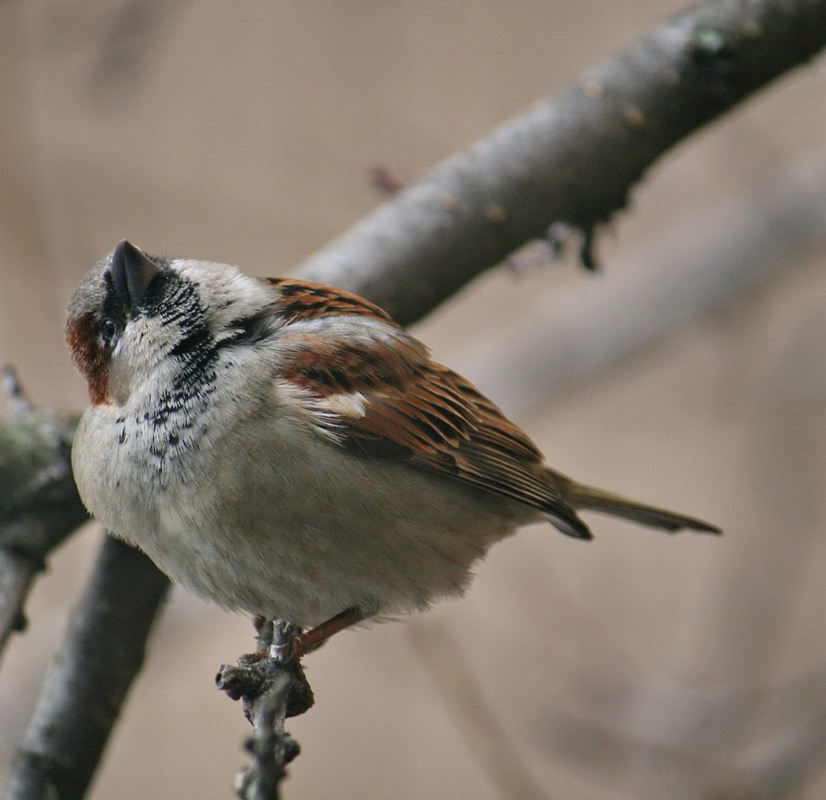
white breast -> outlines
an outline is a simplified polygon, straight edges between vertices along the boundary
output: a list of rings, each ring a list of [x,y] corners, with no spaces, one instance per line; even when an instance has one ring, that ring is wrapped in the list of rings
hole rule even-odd
[[[147,425],[136,408],[91,407],[84,416],[75,439],[74,465],[82,498],[108,530],[143,549],[170,577],[226,607],[290,620],[306,628],[355,605],[368,613],[396,613],[422,607],[437,597],[461,592],[468,582],[470,566],[495,542],[532,516],[523,506],[388,460],[370,459],[349,453],[317,431],[303,412],[279,402],[270,382],[268,392],[251,392],[250,386],[225,394],[222,404],[211,403],[186,430],[176,430],[174,418],[160,430]]]

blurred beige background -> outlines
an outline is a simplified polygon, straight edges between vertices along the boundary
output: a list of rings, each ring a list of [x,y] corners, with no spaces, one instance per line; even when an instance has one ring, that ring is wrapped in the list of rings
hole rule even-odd
[[[524,424],[555,466],[583,480],[716,521],[726,537],[666,536],[592,516],[597,541],[586,545],[537,526],[493,549],[468,597],[403,622],[344,634],[306,660],[318,705],[288,726],[304,748],[284,789],[287,798],[570,798],[688,800],[744,796],[826,798],[826,653],[822,618],[826,591],[825,519],[826,260],[826,62],[821,60],[790,76],[671,153],[634,193],[631,206],[599,240],[604,276],[588,277],[569,258],[549,265],[533,250],[475,284],[416,329],[440,359],[468,376]],[[630,42],[682,2],[670,0],[504,2],[303,0],[229,3],[8,0],[0,5],[0,362],[13,362],[37,403],[77,410],[86,399],[62,346],[63,306],[82,273],[125,236],[151,252],[225,260],[256,274],[283,274],[381,201],[366,176],[379,163],[406,181]],[[229,798],[247,726],[238,707],[212,687],[217,666],[252,648],[251,625],[176,590],[152,642],[147,670],[136,686],[91,796],[95,798]],[[68,614],[85,580],[100,534],[92,524],[58,553],[29,603],[30,629],[14,641],[0,668],[0,778],[5,772]],[[561,388],[553,364],[589,374]],[[620,340],[634,354],[606,362]]]

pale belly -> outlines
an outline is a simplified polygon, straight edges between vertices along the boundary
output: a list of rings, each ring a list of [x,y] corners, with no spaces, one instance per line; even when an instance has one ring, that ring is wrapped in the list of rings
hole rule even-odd
[[[286,619],[308,628],[354,605],[366,613],[394,614],[417,609],[442,596],[461,593],[469,581],[471,565],[494,543],[537,515],[520,505],[401,464],[352,455],[300,426],[270,423],[242,436],[230,429],[200,442],[197,447],[168,457],[161,476],[153,475],[145,444],[132,434],[121,444],[115,426],[81,426],[76,443],[75,469],[81,494],[90,509],[110,531],[143,549],[171,578],[224,607]],[[91,449],[110,454],[95,471],[86,456]]]

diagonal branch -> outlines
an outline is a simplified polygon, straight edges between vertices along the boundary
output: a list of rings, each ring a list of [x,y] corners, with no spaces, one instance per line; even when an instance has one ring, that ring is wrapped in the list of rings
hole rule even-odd
[[[25,800],[54,797],[63,800],[78,800],[84,796],[132,682],[142,666],[146,643],[152,624],[170,582],[145,555],[108,535],[104,540],[90,582],[80,603],[74,612],[54,669],[45,683],[12,770],[3,800]]]
[[[364,295],[381,306],[404,325],[419,319],[485,269],[490,268],[531,239],[546,237],[552,223],[563,222],[583,232],[583,262],[593,265],[593,229],[625,206],[630,191],[651,164],[676,143],[791,68],[806,62],[826,45],[826,2],[822,0],[706,0],[667,20],[621,54],[600,65],[567,90],[542,101],[460,153],[448,158],[423,180],[400,193],[301,265],[301,277],[340,286]]]

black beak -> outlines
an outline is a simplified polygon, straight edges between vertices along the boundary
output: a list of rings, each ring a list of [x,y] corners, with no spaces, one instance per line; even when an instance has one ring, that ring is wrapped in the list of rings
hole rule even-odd
[[[127,308],[131,308],[141,303],[145,296],[148,288],[154,278],[163,272],[163,268],[125,238],[116,247],[112,255],[112,264],[111,271],[114,290]]]

